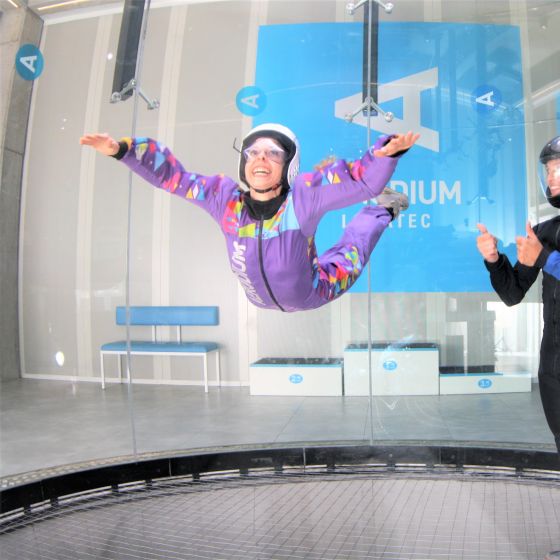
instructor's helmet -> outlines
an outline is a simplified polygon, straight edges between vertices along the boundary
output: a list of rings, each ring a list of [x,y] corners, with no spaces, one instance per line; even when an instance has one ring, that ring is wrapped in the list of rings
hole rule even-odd
[[[286,153],[286,157],[282,174],[282,188],[291,188],[299,171],[300,156],[299,143],[294,133],[288,128],[282,125],[274,123],[266,123],[253,128],[245,137],[242,143],[239,162],[239,177],[242,183],[240,187],[244,192],[249,190],[246,180],[245,173],[246,157],[245,159],[244,150],[252,145],[258,138],[265,137],[274,139],[282,146]]]
[[[560,136],[557,136],[548,142],[541,151],[539,158],[539,176],[541,187],[546,198],[551,205],[560,209]]]

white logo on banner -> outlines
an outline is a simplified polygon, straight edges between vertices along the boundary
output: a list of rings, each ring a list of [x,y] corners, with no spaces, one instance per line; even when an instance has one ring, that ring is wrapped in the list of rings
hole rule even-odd
[[[491,107],[495,107],[496,104],[493,99],[492,99],[494,95],[494,91],[490,91],[476,98],[476,102],[480,104],[483,104]]]
[[[379,86],[377,103],[380,105],[385,102],[401,98],[403,102],[403,118],[399,119],[395,117],[391,122],[387,122],[382,115],[372,116],[371,121],[372,128],[379,132],[387,134],[404,133],[409,131],[420,132],[420,137],[416,144],[435,152],[439,152],[439,132],[421,125],[421,92],[428,89],[432,89],[438,86],[438,68],[434,67],[428,70],[417,73]],[[342,99],[335,102],[335,117],[344,119],[346,115],[356,110],[362,103],[362,92]],[[354,117],[353,123],[363,126],[367,126],[367,117],[361,113]]]

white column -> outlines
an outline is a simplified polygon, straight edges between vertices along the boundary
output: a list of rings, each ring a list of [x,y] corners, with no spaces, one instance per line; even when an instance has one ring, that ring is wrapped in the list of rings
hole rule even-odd
[[[95,184],[95,161],[98,156],[96,150],[84,149],[81,152],[76,245],[77,254],[76,263],[76,317],[77,339],[77,376],[93,376],[91,292],[92,236],[93,203]],[[106,93],[103,89],[104,83],[99,77],[103,75],[109,44],[112,16],[99,17],[90,73],[87,99],[85,101],[84,131],[95,131],[99,129],[101,105],[106,101]]]
[[[187,11],[187,5],[172,7],[169,11],[169,25],[167,33],[160,95],[159,100],[157,138],[162,140],[166,145],[173,146],[175,138],[179,81],[181,61],[183,50],[184,33]],[[158,306],[170,305],[170,243],[171,235],[170,212],[172,201],[169,193],[158,189],[153,189],[152,240],[152,304]],[[168,355],[154,358],[154,379],[162,379],[167,380],[171,378],[171,359]],[[160,340],[169,340],[171,332],[169,328],[159,327]]]
[[[238,365],[240,385],[249,385],[249,364],[256,360],[258,355],[258,327],[258,311],[256,307],[249,303],[240,284],[238,290],[238,306],[239,360]],[[254,85],[259,25],[266,24],[268,9],[268,1],[252,0],[248,28],[248,34],[244,82],[245,86]],[[245,115],[242,119],[242,137],[252,128],[252,118]]]

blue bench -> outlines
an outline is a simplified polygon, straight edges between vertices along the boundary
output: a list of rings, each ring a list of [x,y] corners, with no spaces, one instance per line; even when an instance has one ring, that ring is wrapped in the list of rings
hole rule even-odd
[[[156,306],[136,306],[128,308],[129,314],[127,321],[127,307],[118,306],[116,310],[116,323],[120,325],[141,326],[152,326],[152,339],[144,341],[132,340],[128,345],[126,340],[107,343],[101,346],[100,354],[101,360],[101,378],[102,388],[105,388],[104,355],[117,355],[119,380],[122,380],[122,356],[127,354],[130,349],[130,355],[173,356],[203,356],[205,392],[208,392],[208,354],[215,353],[216,361],[217,382],[220,386],[220,362],[219,345],[214,342],[182,342],[182,326],[214,326],[219,324],[219,308],[214,306],[190,306],[184,307],[172,306],[168,307]],[[163,327],[173,326],[177,327],[177,341],[158,341],[157,327]],[[127,375],[129,381],[129,371]]]

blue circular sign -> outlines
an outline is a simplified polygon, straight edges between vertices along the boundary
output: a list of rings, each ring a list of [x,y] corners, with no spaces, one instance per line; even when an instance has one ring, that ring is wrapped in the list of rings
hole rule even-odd
[[[16,55],[16,69],[19,75],[24,79],[30,81],[34,80],[39,77],[43,70],[44,64],[44,58],[41,52],[35,45],[29,44],[24,44],[18,51]]]
[[[394,360],[385,360],[387,361],[383,362],[383,367],[385,370],[392,371],[396,369],[397,367],[397,362]]]
[[[484,379],[479,380],[478,383],[479,387],[483,389],[487,389],[491,387],[492,385],[492,381],[489,379],[484,378]]]
[[[477,111],[483,113],[488,113],[493,111],[500,107],[502,100],[502,95],[499,89],[490,85],[481,85],[472,92],[472,102]]]
[[[255,86],[246,86],[237,92],[236,100],[236,104],[239,111],[243,114],[249,116],[255,116],[261,113],[266,107],[267,102],[266,95],[263,90]]]
[[[298,384],[302,382],[303,380],[303,376],[299,374],[293,374],[289,376],[289,381],[294,384]]]

